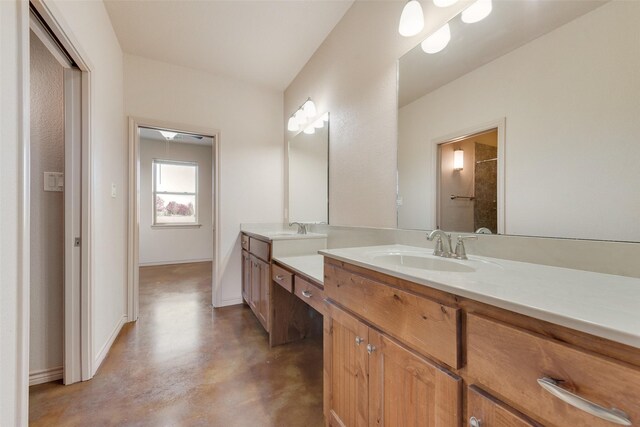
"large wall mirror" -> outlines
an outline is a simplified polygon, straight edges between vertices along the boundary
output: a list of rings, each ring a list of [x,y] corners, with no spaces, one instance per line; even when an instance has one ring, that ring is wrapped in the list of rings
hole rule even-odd
[[[418,45],[399,60],[398,128],[398,227],[409,229],[441,229],[454,231],[640,242],[640,27],[640,1],[541,1],[537,0],[493,1],[492,13],[477,23],[464,23],[459,15],[448,22],[450,40],[441,39],[438,53],[428,54]]]
[[[306,223],[328,223],[329,219],[328,214],[328,178],[329,166],[328,162],[329,148],[329,114],[325,113],[300,132],[289,135],[288,146],[289,220]]]

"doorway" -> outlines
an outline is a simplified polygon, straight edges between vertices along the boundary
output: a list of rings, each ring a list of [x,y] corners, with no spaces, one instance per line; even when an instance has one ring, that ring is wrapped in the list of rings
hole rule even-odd
[[[128,263],[129,285],[127,310],[130,321],[139,319],[140,267],[207,262],[212,264],[212,304],[216,301],[219,258],[218,241],[219,132],[211,129],[197,129],[191,126],[170,124],[151,120],[131,118],[130,123],[130,188],[129,259]]]
[[[88,198],[88,172],[89,156],[86,112],[88,108],[88,70],[76,54],[70,53],[71,46],[65,38],[63,42],[56,34],[62,35],[45,6],[38,2],[30,4],[30,143],[30,182],[28,191],[30,211],[30,333],[29,384],[33,385],[62,379],[65,385],[91,378],[89,318],[88,302],[90,297],[88,264],[90,236]]]

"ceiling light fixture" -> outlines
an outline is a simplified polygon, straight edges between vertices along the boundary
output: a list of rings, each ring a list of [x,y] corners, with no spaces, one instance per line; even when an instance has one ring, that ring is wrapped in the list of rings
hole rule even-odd
[[[451,38],[450,28],[448,22],[446,24],[426,39],[421,43],[421,47],[424,52],[430,54],[434,54],[441,51],[446,47],[449,42]]]
[[[177,132],[165,131],[161,131],[163,130],[159,131],[164,138],[168,140],[170,140],[174,139],[177,134]]]
[[[487,17],[491,13],[492,9],[492,0],[478,0],[462,12],[461,18],[464,23],[475,23],[480,21]]]
[[[398,30],[400,34],[405,37],[411,37],[421,32],[424,28],[424,15],[423,10],[420,4],[417,0],[410,0],[404,7],[401,15]]]
[[[456,3],[457,3],[458,0],[433,0],[433,3],[438,7],[445,8],[443,7],[448,7]]]

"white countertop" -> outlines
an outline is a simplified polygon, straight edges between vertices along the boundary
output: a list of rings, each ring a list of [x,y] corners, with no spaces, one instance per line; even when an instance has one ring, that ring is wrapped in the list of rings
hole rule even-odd
[[[272,241],[285,240],[318,239],[326,239],[328,235],[316,233],[299,234],[294,230],[287,228],[283,225],[259,224],[242,224],[241,228],[241,232],[246,233],[255,237],[261,238]]]
[[[399,245],[321,250],[321,254],[339,260],[481,302],[635,347],[640,349],[640,279],[622,276],[598,273],[485,257],[469,255],[469,260],[446,260],[450,262],[472,267],[474,272],[449,272],[423,269],[385,263],[380,256],[391,253],[398,255],[433,257],[431,249]]]
[[[276,257],[274,260],[287,267],[297,272],[301,273],[314,279],[322,285],[324,282],[324,257],[321,255],[315,254],[313,255],[308,255],[284,257]]]

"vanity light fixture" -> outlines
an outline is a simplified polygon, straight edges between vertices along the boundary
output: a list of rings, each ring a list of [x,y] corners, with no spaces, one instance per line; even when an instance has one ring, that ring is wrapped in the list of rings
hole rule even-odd
[[[411,37],[421,32],[424,28],[424,12],[418,0],[410,0],[405,5],[401,14],[398,30],[400,34],[405,37]]]
[[[307,117],[301,107],[299,110],[297,110],[294,116],[299,126],[305,125],[307,121]]]
[[[434,5],[441,8],[448,7],[456,3],[457,3],[458,0],[433,0]]]
[[[289,118],[287,128],[290,131],[298,131],[299,129],[298,123],[295,117],[295,115],[293,115]]]
[[[313,102],[310,97],[304,102],[304,104],[297,109],[290,117],[287,124],[287,129],[293,132],[297,131],[301,128],[304,128],[305,132],[308,129],[303,127],[310,122],[309,121],[315,118],[317,114],[317,110],[314,102]],[[327,116],[327,122],[328,120],[328,114]]]
[[[304,103],[302,108],[304,112],[308,119],[314,118],[317,114],[317,112],[315,104],[311,99],[312,98],[308,98],[308,100]]]
[[[454,155],[453,164],[453,168],[455,171],[459,171],[463,170],[464,162],[464,153],[462,149],[455,149],[453,153]]]
[[[432,54],[439,52],[445,48],[449,42],[451,38],[450,28],[448,22],[445,25],[425,39],[421,44],[421,48],[425,53]]]
[[[317,129],[320,129],[324,127],[324,123],[323,117],[319,117],[313,124],[313,127]]]
[[[480,21],[487,17],[491,13],[492,9],[492,0],[477,0],[461,13],[461,18],[464,23],[475,23]]]
[[[165,131],[159,131],[164,138],[168,140],[170,140],[174,139],[177,134],[177,132]]]
[[[306,134],[314,134],[315,132],[315,127],[312,125],[310,125],[306,127],[303,132]]]

